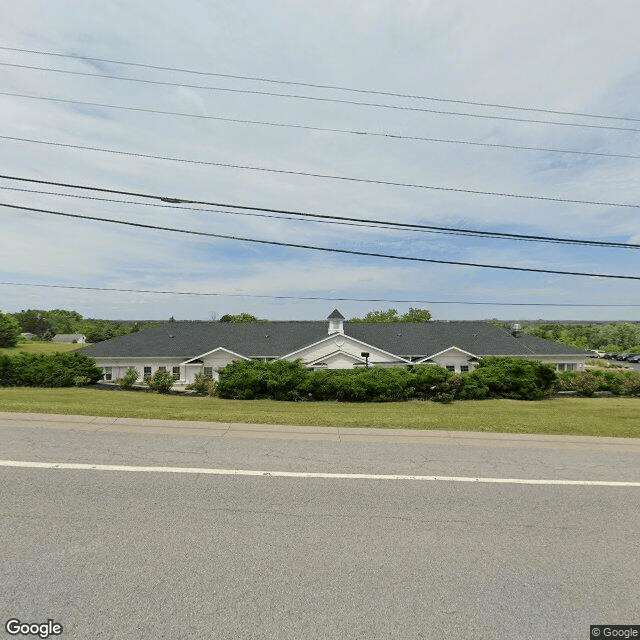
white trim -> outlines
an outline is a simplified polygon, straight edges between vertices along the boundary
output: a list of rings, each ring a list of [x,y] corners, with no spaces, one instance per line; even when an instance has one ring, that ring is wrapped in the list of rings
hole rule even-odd
[[[377,347],[364,342],[347,334],[338,334],[348,340],[390,357],[396,361],[405,364],[411,364],[411,362],[395,354],[388,352]],[[334,333],[321,340],[298,349],[295,351],[279,357],[280,360],[286,359],[295,355],[296,354],[321,344],[335,339],[336,334]],[[371,357],[369,361],[371,364]]]
[[[447,352],[453,349],[457,350],[460,353],[465,354],[474,358],[478,358],[482,357],[472,353],[458,347],[452,344],[451,346],[434,354],[427,356],[420,360],[412,362],[416,364],[422,363],[427,360],[430,360]]]
[[[214,353],[218,351],[223,351],[233,356],[236,356],[244,360],[250,360],[251,358],[246,357],[240,354],[234,352],[226,348],[222,347],[218,347],[214,349],[199,355],[194,356],[180,363],[181,364],[190,364],[192,360],[199,359],[203,358]]]

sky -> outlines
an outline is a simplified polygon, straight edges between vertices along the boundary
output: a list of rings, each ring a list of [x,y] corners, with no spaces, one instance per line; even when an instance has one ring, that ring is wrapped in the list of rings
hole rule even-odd
[[[59,0],[25,0],[6,4],[0,26],[0,127],[1,175],[190,200],[436,227],[631,244],[640,244],[640,6],[636,0],[512,0],[463,1],[291,0],[222,2],[215,0],[74,2]],[[310,221],[278,213],[184,204],[0,178],[0,203],[110,220],[265,241],[419,259],[411,261],[227,239],[0,207],[0,310],[69,308],[91,318],[207,320],[242,311],[271,320],[323,320],[337,307],[347,319],[377,309],[429,308],[435,319],[638,320],[640,280],[544,273],[451,264],[442,262],[639,277],[637,249],[510,240]],[[127,66],[109,60],[198,72]],[[480,194],[472,191],[549,198],[539,199]],[[5,48],[64,54],[53,57]],[[383,94],[287,83],[376,91]]]

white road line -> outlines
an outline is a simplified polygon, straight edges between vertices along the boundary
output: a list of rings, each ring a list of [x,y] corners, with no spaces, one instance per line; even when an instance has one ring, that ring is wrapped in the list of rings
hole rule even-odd
[[[297,472],[206,468],[129,466],[76,463],[67,463],[0,460],[0,467],[8,467],[69,470],[82,470],[128,472],[174,473],[236,476],[303,478],[330,479],[369,480],[432,481],[507,484],[540,485],[630,487],[640,487],[640,482],[585,480],[500,478],[388,474],[361,474],[339,473]]]

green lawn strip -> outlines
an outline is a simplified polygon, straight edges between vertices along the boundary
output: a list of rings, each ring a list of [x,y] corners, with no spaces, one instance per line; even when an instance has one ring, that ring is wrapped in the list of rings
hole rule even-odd
[[[58,389],[0,388],[0,411],[88,415],[100,416],[223,422],[354,427],[404,428],[513,433],[561,434],[618,437],[640,437],[640,398],[557,398],[535,402],[507,400],[462,401],[447,405],[430,402],[372,403],[304,402],[279,402],[267,400],[239,401],[205,397],[166,396],[140,391],[104,391],[72,388]]]
[[[86,345],[75,343],[65,344],[67,343],[37,342],[31,342],[18,344],[16,347],[0,348],[0,354],[5,354],[11,356],[17,355],[22,352],[26,352],[31,354],[36,353],[50,354],[58,352],[64,352],[76,350],[83,348]]]

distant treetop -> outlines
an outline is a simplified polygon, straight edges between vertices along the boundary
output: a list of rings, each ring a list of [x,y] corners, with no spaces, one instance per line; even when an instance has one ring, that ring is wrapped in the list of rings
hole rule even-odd
[[[414,322],[426,322],[430,321],[432,317],[430,312],[426,309],[410,308],[408,312],[399,316],[397,309],[379,310],[369,311],[362,319],[357,317],[349,319],[349,322],[373,323]]]
[[[267,320],[260,319],[253,315],[248,313],[243,312],[239,314],[229,314],[223,315],[218,322],[241,323],[264,322],[267,322]]]

